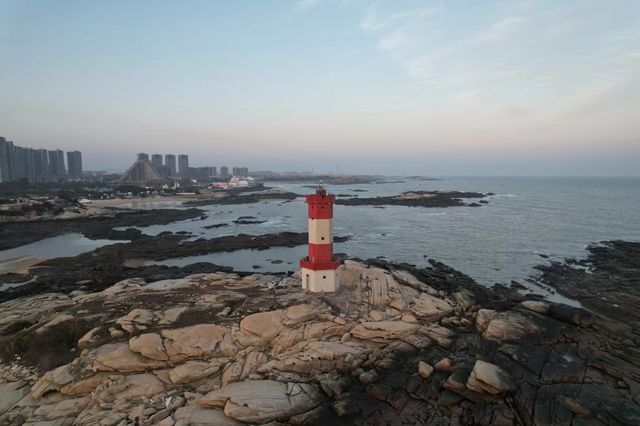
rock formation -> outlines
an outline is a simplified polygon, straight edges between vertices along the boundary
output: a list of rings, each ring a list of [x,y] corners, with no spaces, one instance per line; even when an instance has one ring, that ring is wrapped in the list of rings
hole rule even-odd
[[[418,270],[407,265],[346,261],[339,271],[343,286],[334,294],[310,294],[301,290],[298,277],[212,273],[150,283],[132,278],[99,292],[73,296],[57,293],[31,296],[0,303],[0,425],[234,425],[250,424],[333,425],[422,424],[547,425],[640,425],[640,339],[632,328],[578,308],[538,301],[503,288],[485,289],[458,272],[434,262],[432,268]]]

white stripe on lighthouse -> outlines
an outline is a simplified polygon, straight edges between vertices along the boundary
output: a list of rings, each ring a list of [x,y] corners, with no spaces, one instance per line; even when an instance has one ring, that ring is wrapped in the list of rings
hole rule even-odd
[[[329,270],[320,270],[316,271],[304,268],[301,268],[301,272],[302,288],[314,292],[335,292],[338,286],[337,283],[337,273],[335,269]]]
[[[309,222],[309,237],[308,242],[311,244],[327,244],[332,243],[333,239],[332,224],[332,219],[309,219],[308,224]]]

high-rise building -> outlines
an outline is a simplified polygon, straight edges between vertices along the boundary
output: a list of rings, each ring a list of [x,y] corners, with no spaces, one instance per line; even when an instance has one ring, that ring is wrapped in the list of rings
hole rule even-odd
[[[204,167],[200,167],[190,168],[189,176],[194,178],[204,180],[208,180],[215,176],[215,167],[206,166]]]
[[[189,159],[188,155],[182,154],[178,156],[178,170],[179,176],[184,177],[184,178],[189,177]]]
[[[227,166],[221,166],[220,169],[220,176],[223,177],[228,177],[229,175],[229,171]]]
[[[24,147],[14,146],[14,160],[15,180],[26,180],[32,183],[35,179],[35,170],[33,149]]]
[[[149,159],[149,157],[147,153],[138,153],[137,156],[137,161],[148,161]]]
[[[176,156],[172,154],[169,154],[165,155],[165,166],[167,166],[169,170],[169,176],[172,177],[178,176],[177,175],[176,160]]]
[[[0,182],[8,182],[12,180],[12,169],[11,171],[12,164],[11,160],[13,156],[13,142],[7,141],[4,137],[0,137]]]
[[[233,167],[232,172],[233,176],[242,177],[248,177],[248,168],[246,167]]]
[[[160,169],[163,165],[163,158],[161,154],[153,154],[151,158],[152,165],[157,169],[160,170]]]
[[[18,146],[0,136],[0,182],[8,182],[24,180],[31,182],[41,182],[49,180],[51,178],[60,178],[65,176],[65,171],[64,152],[60,150],[56,150],[36,149]]]
[[[48,150],[49,170],[49,175],[53,177],[63,177],[65,174],[64,151],[58,149],[58,150]]]
[[[34,149],[34,159],[35,173],[36,181],[42,182],[47,180],[48,175],[49,177],[48,160],[48,153],[46,149]]]
[[[67,153],[68,175],[73,178],[78,178],[82,177],[82,156],[80,151],[71,151]]]

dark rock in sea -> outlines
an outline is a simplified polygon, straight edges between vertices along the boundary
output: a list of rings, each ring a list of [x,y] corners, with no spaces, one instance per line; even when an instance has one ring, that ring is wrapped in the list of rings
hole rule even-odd
[[[275,260],[271,260],[270,263],[273,264],[282,264],[283,262],[282,260],[276,259]]]
[[[393,196],[367,198],[362,198],[340,199],[336,200],[336,204],[349,206],[366,205],[378,206],[393,205],[416,207],[437,207],[441,208],[445,207],[466,206],[462,200],[466,198],[484,198],[485,194],[473,192],[469,192],[449,191],[445,192],[441,191],[412,191]],[[468,206],[476,207],[481,206],[476,203],[472,203]]]
[[[557,262],[536,266],[542,273],[541,282],[557,289],[561,294],[580,301],[584,307],[592,311],[600,312],[611,318],[640,329],[640,283],[639,279],[640,261],[640,244],[631,242],[619,241],[609,241],[588,247],[589,255],[585,262],[579,262],[574,259],[568,259],[563,263]],[[585,272],[585,267],[589,267],[589,273]]]
[[[528,288],[516,281],[512,280],[510,284],[510,287],[517,290],[525,290]]]
[[[479,201],[478,202],[478,203],[483,204],[488,204],[490,203],[486,200],[481,200]]]
[[[230,226],[226,223],[217,223],[219,224],[214,224],[205,226],[202,228],[207,229],[211,229],[225,227]]]
[[[197,207],[197,206],[218,205],[223,205],[246,204],[258,203],[263,201],[278,200],[286,200],[290,201],[296,199],[300,195],[289,192],[277,192],[261,192],[245,194],[233,192],[226,193],[222,195],[217,195],[213,198],[206,198],[185,202],[183,205]]]
[[[233,220],[233,223],[238,224],[259,224],[267,222],[267,220],[256,220],[240,219],[236,219],[238,220]]]
[[[481,207],[481,204],[477,203],[473,202],[475,203],[471,203],[466,206],[470,207]]]

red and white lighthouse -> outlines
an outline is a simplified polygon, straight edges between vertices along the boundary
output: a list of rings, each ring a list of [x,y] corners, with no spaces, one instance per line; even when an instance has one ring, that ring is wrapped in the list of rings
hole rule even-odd
[[[336,270],[341,263],[333,257],[333,204],[335,200],[335,195],[328,194],[324,188],[319,187],[315,194],[306,196],[306,202],[308,206],[308,231],[309,255],[300,260],[302,287],[312,292],[333,292],[337,290],[338,284]]]

